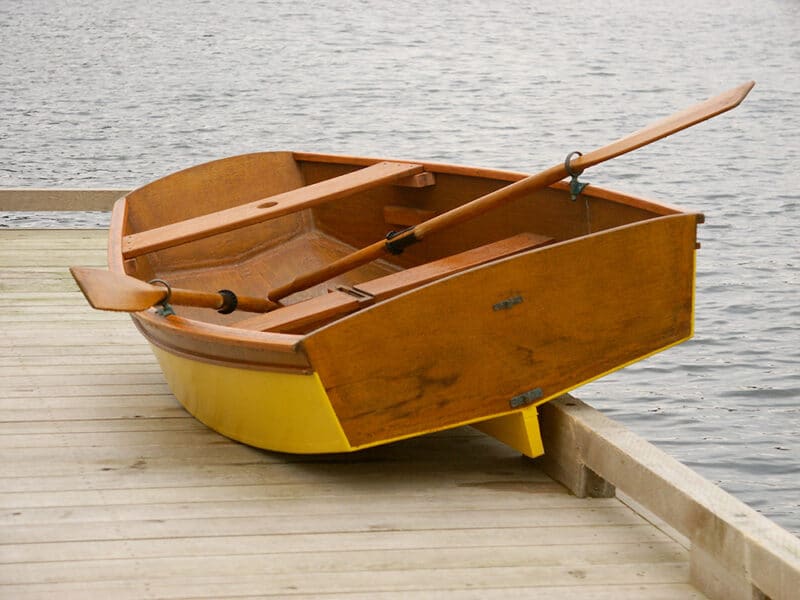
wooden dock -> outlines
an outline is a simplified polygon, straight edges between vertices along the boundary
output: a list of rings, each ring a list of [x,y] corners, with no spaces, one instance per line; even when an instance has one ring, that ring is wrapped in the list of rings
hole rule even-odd
[[[90,310],[66,271],[69,265],[104,266],[106,231],[93,230],[0,230],[0,321],[4,340],[0,352],[0,597],[5,598],[388,598],[793,598],[800,587],[800,541],[585,404],[567,396],[542,408],[547,457],[532,462],[471,428],[463,428],[343,456],[288,456],[253,449],[221,437],[190,417],[172,397],[147,346],[126,315]]]

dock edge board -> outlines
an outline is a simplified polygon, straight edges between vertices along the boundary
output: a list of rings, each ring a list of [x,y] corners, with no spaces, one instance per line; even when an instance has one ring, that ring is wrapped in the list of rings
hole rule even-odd
[[[115,201],[128,193],[131,188],[77,188],[73,189],[61,188],[31,188],[0,188],[0,211],[40,211],[44,212],[55,211],[95,211],[110,212]]]

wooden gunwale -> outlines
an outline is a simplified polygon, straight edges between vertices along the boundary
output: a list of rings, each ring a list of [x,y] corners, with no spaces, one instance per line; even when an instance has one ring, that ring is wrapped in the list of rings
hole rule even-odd
[[[530,173],[445,163],[431,162],[422,160],[392,159],[358,156],[348,156],[301,152],[292,152],[295,160],[300,161],[347,164],[358,166],[366,166],[378,162],[391,160],[391,162],[417,164],[422,165],[426,172],[496,179],[512,183],[528,177]],[[620,204],[649,211],[659,215],[665,215],[681,213],[693,213],[698,215],[698,223],[703,223],[703,214],[696,211],[689,211],[676,205],[648,200],[594,185],[591,185],[584,190],[585,194]],[[561,181],[547,187],[565,191],[569,191],[569,182]]]
[[[303,336],[291,334],[253,331],[206,323],[173,315],[168,317],[159,317],[153,309],[132,315],[135,325],[146,339],[158,347],[177,355],[207,363],[241,368],[287,372],[310,373],[313,369],[307,357],[299,344]]]

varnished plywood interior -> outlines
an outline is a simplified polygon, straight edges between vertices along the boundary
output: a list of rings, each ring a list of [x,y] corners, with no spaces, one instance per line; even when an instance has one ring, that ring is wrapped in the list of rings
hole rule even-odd
[[[124,235],[144,231],[245,203],[302,186],[305,182],[290,153],[283,152],[253,154],[218,160],[174,173],[136,189],[127,195],[127,215]],[[256,248],[277,244],[294,234],[302,226],[295,219],[284,219],[279,228],[271,227],[269,236],[262,237],[258,228],[254,227],[245,236],[238,232],[229,233],[148,255],[148,261],[156,273],[161,268],[190,268],[198,264],[212,264],[222,256],[229,257],[252,253]]]
[[[390,229],[421,221],[505,186],[515,177],[489,172],[427,166],[425,185],[380,185],[348,194],[336,200],[265,222],[156,251],[125,263],[127,272],[144,280],[159,276],[178,286],[206,290],[231,289],[242,295],[263,296],[298,276],[319,269],[384,237]],[[287,305],[323,294],[339,286],[367,281],[394,271],[436,260],[519,234],[533,233],[560,241],[659,216],[652,207],[604,192],[593,195],[590,188],[575,202],[561,185],[526,194],[503,208],[431,236],[395,257],[391,256],[335,278],[285,299]],[[290,153],[263,153],[220,160],[172,175],[129,194],[123,234],[141,232],[268,196],[360,172],[366,166],[345,162],[295,160]],[[235,318],[200,309],[180,309],[185,317],[223,324],[233,323]],[[180,208],[181,199],[192,199],[185,208]]]
[[[205,290],[230,289],[241,295],[264,296],[273,287],[290,281],[295,274],[320,268],[352,252],[354,248],[312,229],[295,236],[267,252],[257,253],[240,261],[230,261],[207,268],[183,269],[176,271],[163,271],[160,275],[175,285]],[[382,260],[354,270],[335,279],[290,296],[283,301],[290,304],[325,294],[329,290],[341,285],[352,285],[358,282],[370,280],[396,271],[400,268]],[[226,315],[207,310],[183,307],[175,309],[181,316],[222,324],[232,324],[243,318],[241,313]]]

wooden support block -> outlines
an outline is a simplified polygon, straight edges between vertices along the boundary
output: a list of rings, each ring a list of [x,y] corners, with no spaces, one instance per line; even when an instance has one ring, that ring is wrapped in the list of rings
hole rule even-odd
[[[393,185],[402,187],[419,188],[432,186],[436,183],[434,174],[426,171],[417,174],[402,178],[393,183]]]
[[[585,464],[584,457],[586,450],[583,446],[582,432],[578,429],[568,413],[555,410],[549,403],[540,407],[540,416],[541,432],[545,453],[537,462],[551,477],[564,485],[577,497],[614,497],[616,493],[615,486],[603,478]],[[563,401],[569,405],[572,400],[569,396],[564,396]]]

